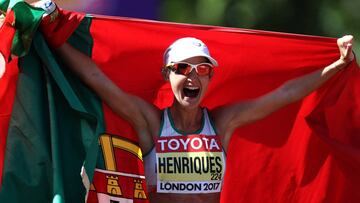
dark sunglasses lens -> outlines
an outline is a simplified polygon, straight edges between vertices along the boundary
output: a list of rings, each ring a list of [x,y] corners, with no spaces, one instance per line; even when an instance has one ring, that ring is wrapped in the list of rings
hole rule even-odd
[[[176,72],[177,74],[181,74],[185,75],[189,74],[190,70],[191,70],[191,66],[189,64],[183,63],[178,63],[177,65],[176,63],[175,69],[176,67]]]

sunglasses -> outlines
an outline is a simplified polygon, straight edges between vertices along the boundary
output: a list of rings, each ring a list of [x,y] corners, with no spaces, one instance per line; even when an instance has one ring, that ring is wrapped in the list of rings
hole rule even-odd
[[[189,63],[183,62],[178,62],[165,66],[170,69],[176,73],[177,74],[181,74],[186,76],[190,74],[193,69],[195,69],[198,76],[206,76],[211,74],[213,70],[213,65],[209,63],[202,63],[194,65]]]

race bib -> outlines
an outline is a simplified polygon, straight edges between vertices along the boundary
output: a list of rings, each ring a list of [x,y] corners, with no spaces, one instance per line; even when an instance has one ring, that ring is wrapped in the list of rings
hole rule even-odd
[[[220,192],[225,168],[225,157],[219,140],[217,136],[196,135],[189,135],[185,136],[181,136],[159,137],[156,142],[157,175],[157,192],[162,193],[211,193]]]

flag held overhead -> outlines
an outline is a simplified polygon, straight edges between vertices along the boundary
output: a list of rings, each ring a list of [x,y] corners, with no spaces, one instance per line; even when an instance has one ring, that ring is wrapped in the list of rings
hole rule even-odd
[[[106,105],[63,66],[62,62],[48,47],[41,35],[36,35],[29,53],[20,59],[21,63],[16,63],[20,68],[18,83],[11,83],[13,88],[17,88],[17,97],[8,107],[7,125],[2,119],[0,124],[8,127],[6,131],[0,131],[2,140],[1,145],[5,155],[2,189],[0,195],[0,202],[19,202],[23,201],[46,202],[59,199],[68,202],[85,202],[86,191],[79,174],[84,165],[91,182],[87,202],[122,201],[146,202],[148,198],[136,135],[130,125],[116,115]],[[221,67],[216,70],[203,105],[211,109],[223,105],[256,97],[272,90],[285,81],[324,67],[339,57],[335,39],[322,37],[239,29],[157,22],[133,19],[90,16],[70,12],[61,20],[64,25],[73,25],[70,16],[83,16],[76,20],[74,32],[67,38],[54,34],[54,42],[68,42],[91,58],[117,86],[161,108],[169,106],[173,100],[170,86],[162,79],[160,68],[163,64],[163,51],[176,39],[190,36],[203,40],[211,50],[211,56],[217,59]],[[321,88],[299,102],[290,105],[263,120],[235,131],[228,149],[226,173],[221,198],[221,202],[354,202],[359,199],[360,175],[354,168],[358,168],[360,123],[360,72],[355,61]],[[5,101],[3,96],[0,100],[2,108]],[[9,46],[2,53],[9,53]],[[23,5],[19,9],[31,8]]]

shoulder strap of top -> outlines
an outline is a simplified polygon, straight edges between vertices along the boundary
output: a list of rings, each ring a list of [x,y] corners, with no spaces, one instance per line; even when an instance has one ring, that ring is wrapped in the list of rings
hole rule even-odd
[[[169,108],[167,108],[163,110],[163,114],[162,121],[159,133],[159,136],[168,136],[174,133],[175,132],[173,128],[172,127],[171,122],[169,116],[170,116],[169,113]]]
[[[210,117],[209,113],[207,109],[208,108],[203,108],[204,122],[204,126],[203,133],[205,134],[209,134],[216,135],[217,133],[215,126],[211,118]]]

